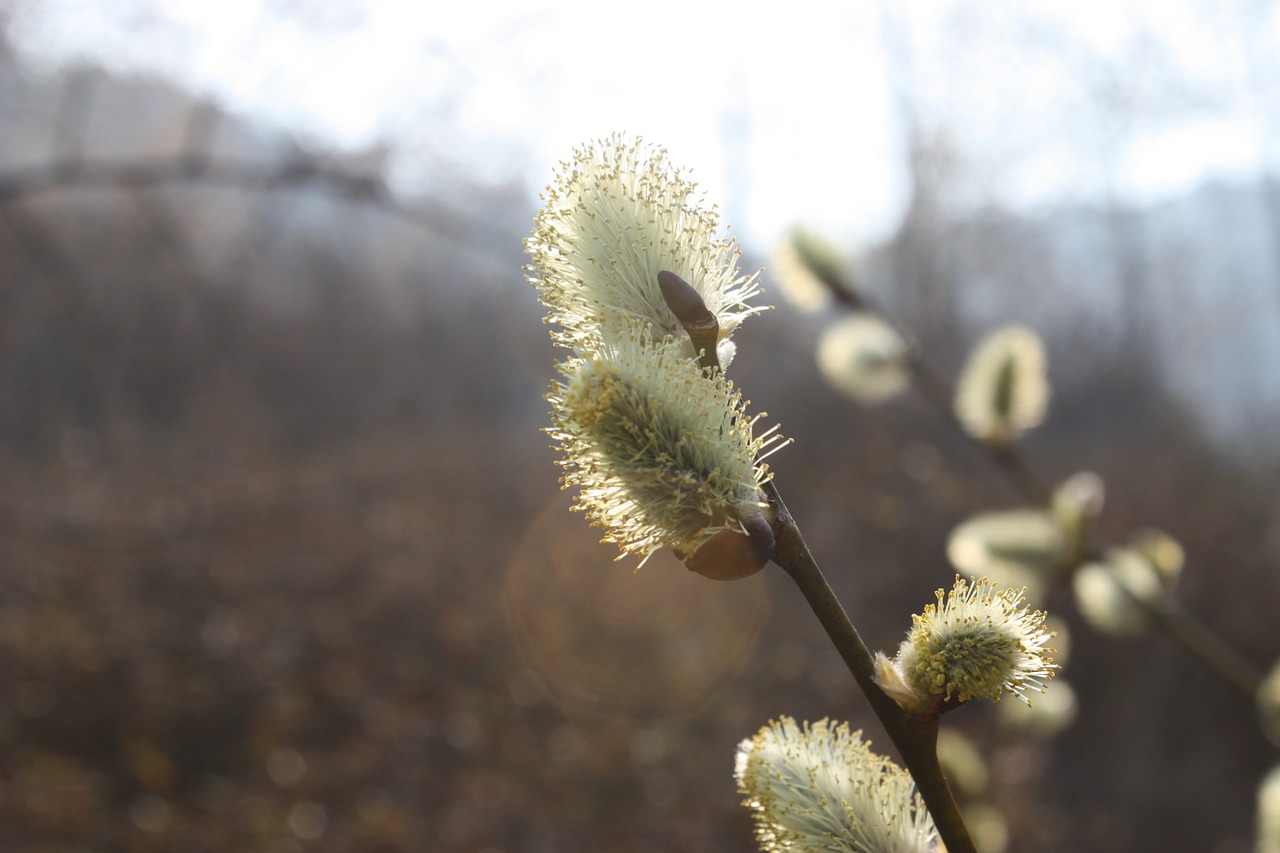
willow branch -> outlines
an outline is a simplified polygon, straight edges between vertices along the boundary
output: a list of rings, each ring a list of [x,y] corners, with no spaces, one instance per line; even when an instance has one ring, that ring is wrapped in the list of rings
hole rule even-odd
[[[761,568],[770,558],[792,577],[877,715],[911,775],[949,853],[977,853],[938,760],[936,750],[940,715],[908,715],[874,683],[875,662],[819,568],[772,481],[763,486],[775,519],[767,537],[769,549],[755,568]],[[659,288],[665,302],[686,330],[705,369],[719,369],[714,354],[719,324],[697,291],[676,274],[665,270],[658,273]],[[748,529],[747,542],[760,538]],[[731,540],[743,539],[735,533]]]
[[[1136,594],[1121,585],[1148,618],[1191,655],[1223,681],[1251,699],[1256,696],[1264,678],[1263,673],[1226,642],[1193,616],[1170,594],[1153,601]]]
[[[977,853],[938,759],[936,748],[939,725],[939,715],[915,715],[906,713],[876,685],[874,660],[818,566],[774,485],[771,481],[764,489],[777,516],[777,542],[772,558],[795,582],[845,663],[896,748],[922,797],[949,853]]]
[[[907,330],[891,318],[864,294],[855,290],[846,281],[830,285],[835,300],[847,309],[873,313],[895,330],[910,347],[905,364],[918,392],[943,419],[993,461],[1012,487],[1031,505],[1045,506],[1050,498],[1053,490],[1013,441],[997,447],[972,437],[956,418],[952,405],[953,391],[941,375],[924,357],[921,349]],[[1136,605],[1173,642],[1228,684],[1253,699],[1264,675],[1237,651],[1195,618],[1171,595],[1154,602],[1141,596],[1135,595],[1125,588]],[[1065,567],[1068,577],[1084,560]]]

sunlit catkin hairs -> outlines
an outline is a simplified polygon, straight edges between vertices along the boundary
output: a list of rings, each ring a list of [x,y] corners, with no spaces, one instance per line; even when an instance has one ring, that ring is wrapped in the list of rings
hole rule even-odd
[[[549,313],[546,320],[562,327],[554,337],[581,355],[611,329],[625,328],[618,320],[638,320],[648,325],[655,341],[671,336],[691,351],[687,335],[658,290],[658,273],[667,270],[690,284],[717,319],[719,360],[725,366],[732,354],[732,344],[726,339],[744,318],[761,310],[746,303],[761,290],[755,276],[742,276],[736,266],[740,251],[735,241],[719,234],[716,211],[702,202],[693,184],[671,165],[664,150],[616,135],[578,148],[571,160],[562,164],[553,184],[547,188],[527,248],[531,256],[530,277]]]
[[[760,460],[778,436],[752,433],[758,417],[748,417],[740,395],[719,371],[702,369],[675,340],[654,341],[647,326],[634,322],[609,329],[608,340],[559,366],[564,380],[555,384],[548,398],[553,407],[553,427],[549,431],[563,453],[563,485],[580,487],[577,509],[585,511],[592,524],[606,529],[604,541],[616,543],[624,552],[647,556],[662,546],[670,546],[684,559],[721,531],[766,535],[767,525],[760,514],[768,507],[761,488],[770,475]],[[757,569],[767,561],[768,553],[762,554]]]
[[[998,590],[984,577],[970,583],[958,576],[951,591],[938,590],[936,604],[928,604],[921,615],[912,615],[913,626],[892,661],[881,653],[876,656],[878,685],[908,711],[917,712],[936,709],[942,702],[988,699],[998,702],[1006,692],[1028,701],[1028,691],[1042,691],[1057,668],[1046,645],[1053,635],[1044,627],[1045,613],[1025,609],[1021,589]]]
[[[761,728],[755,736],[739,745],[734,773],[745,804],[753,813],[756,837],[763,851],[797,853],[923,853],[932,849],[937,831],[908,773],[886,758],[871,751],[858,732],[851,732],[846,725],[823,721],[798,726],[793,718],[784,717]]]

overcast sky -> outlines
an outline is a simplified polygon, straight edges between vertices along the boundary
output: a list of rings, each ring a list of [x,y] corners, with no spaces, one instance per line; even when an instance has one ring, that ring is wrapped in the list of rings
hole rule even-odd
[[[696,0],[651,0],[641,7],[574,0],[329,0],[16,0],[9,30],[20,51],[48,67],[87,58],[112,68],[162,72],[240,111],[327,145],[356,148],[387,139],[401,152],[394,166],[406,186],[458,171],[540,187],[575,144],[619,129],[644,135],[689,168],[746,242],[764,246],[792,222],[806,222],[844,240],[871,240],[892,230],[903,212],[910,186],[903,143],[913,122],[929,140],[944,140],[966,179],[954,188],[955,197],[1015,204],[1041,203],[1108,192],[1146,198],[1174,192],[1208,176],[1247,174],[1276,159],[1274,115],[1279,111],[1280,17],[1273,2],[1154,0],[927,2],[791,0],[746,13],[746,5]]]

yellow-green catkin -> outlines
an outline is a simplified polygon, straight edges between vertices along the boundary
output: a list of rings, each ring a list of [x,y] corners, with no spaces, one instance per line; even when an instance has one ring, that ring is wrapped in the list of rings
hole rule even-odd
[[[1045,613],[1026,609],[1020,589],[996,590],[990,580],[983,578],[970,582],[958,576],[951,591],[937,590],[935,604],[927,605],[922,614],[912,616],[913,626],[892,661],[882,654],[877,655],[877,679],[883,689],[903,706],[917,712],[940,702],[979,699],[998,701],[1008,692],[1030,703],[1029,691],[1042,691],[1057,669],[1047,644],[1053,635],[1044,627]]]
[[[582,356],[613,330],[625,327],[618,321],[636,321],[646,325],[655,341],[670,337],[692,349],[683,328],[664,300],[657,284],[658,273],[666,269],[691,284],[719,323],[719,362],[725,366],[733,354],[729,336],[744,318],[763,309],[746,304],[760,289],[756,275],[742,275],[736,266],[741,252],[735,240],[721,234],[716,210],[704,202],[694,183],[672,165],[665,150],[619,134],[578,148],[547,189],[526,247],[531,257],[530,278],[548,312],[547,321],[562,327],[553,337]]]
[[[739,745],[734,773],[745,806],[753,813],[756,837],[762,850],[803,853],[924,853],[934,848],[936,829],[908,773],[889,759],[873,752],[857,730],[851,732],[846,724],[827,721],[799,724],[788,716],[763,726],[756,735]]]
[[[774,433],[754,434],[758,417],[748,417],[741,396],[719,371],[702,370],[673,340],[654,341],[648,328],[636,322],[609,332],[610,341],[559,366],[564,379],[554,385],[548,397],[553,407],[553,426],[549,431],[563,453],[563,485],[580,489],[576,508],[586,513],[591,523],[606,530],[604,541],[616,543],[623,552],[646,556],[666,545],[688,555],[721,530],[742,530],[743,522],[767,506],[761,487],[769,478],[767,466],[760,461],[768,447],[780,441]]]

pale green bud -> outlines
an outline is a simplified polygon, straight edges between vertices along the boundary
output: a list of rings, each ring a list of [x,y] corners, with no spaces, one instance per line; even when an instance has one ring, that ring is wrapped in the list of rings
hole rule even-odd
[[[1008,824],[1001,812],[990,804],[978,802],[965,805],[961,810],[962,816],[979,853],[1003,853],[1008,848],[1009,830]]]
[[[866,313],[856,313],[833,324],[822,333],[817,352],[817,362],[825,379],[835,388],[857,400],[870,403],[880,402],[901,393],[909,384],[910,376],[905,365],[908,354],[907,345],[895,329],[879,317]]]
[[[936,750],[939,762],[950,785],[959,798],[972,800],[984,796],[990,775],[985,758],[969,738],[953,728],[942,728],[938,734]],[[1007,703],[1010,707],[1019,703]]]
[[[956,416],[967,431],[976,438],[994,444],[1006,444],[1043,421],[1050,395],[1044,348],[1038,336],[1030,330],[1019,326],[1008,326],[989,335],[971,353],[958,382],[955,403]]]
[[[1105,632],[1120,635],[1140,633],[1149,627],[1149,619],[1144,611],[1144,606],[1158,605],[1176,583],[1183,562],[1182,547],[1168,535],[1153,530],[1145,530],[1135,534],[1129,547],[1108,550],[1105,560],[1084,565],[1073,575],[1073,588],[1078,610],[1096,628]]]
[[[1266,775],[1259,787],[1257,797],[1257,844],[1255,848],[1256,853],[1280,853],[1280,766],[1276,766]]]
[[[1079,562],[1087,550],[1089,530],[1102,508],[1105,500],[1105,486],[1101,478],[1091,472],[1079,472],[1058,486],[1051,497],[1051,513],[1060,527],[1064,546],[1064,562],[1073,565]]]
[[[799,309],[806,311],[817,311],[832,302],[832,293],[844,287],[844,261],[838,249],[824,239],[803,228],[796,227],[774,248],[771,268],[785,298]]]
[[[1055,515],[1062,517],[1094,517],[1102,510],[1105,500],[1105,483],[1096,473],[1086,471],[1076,473],[1057,487],[1051,501]]]
[[[1173,587],[1179,579],[1185,560],[1185,553],[1180,543],[1168,534],[1155,528],[1145,528],[1135,532],[1130,538],[1131,547],[1143,556],[1156,571],[1166,589]]]
[[[970,577],[986,577],[1001,585],[1011,587],[1025,586],[1029,600],[1039,601],[1049,578],[1062,565],[1065,550],[1061,526],[1053,517],[1043,511],[1026,509],[987,513],[971,518],[954,529],[948,541],[947,554],[954,567]]]

